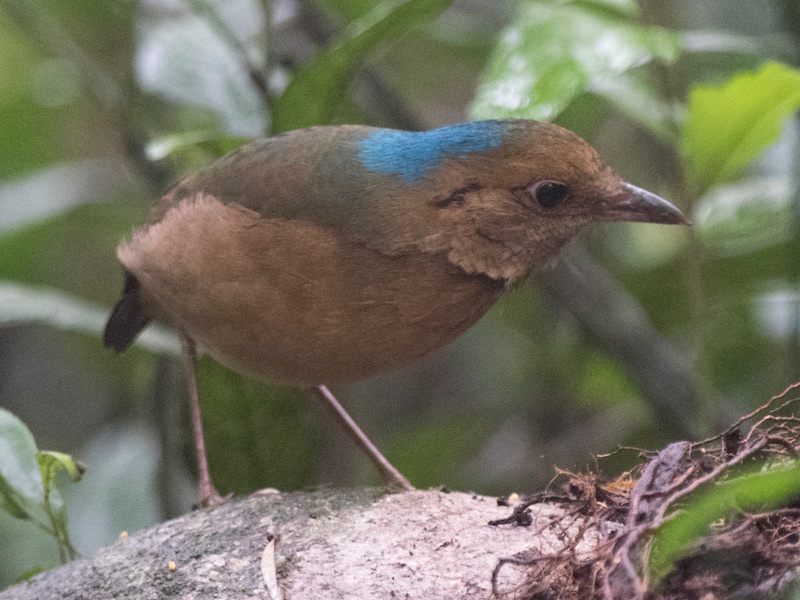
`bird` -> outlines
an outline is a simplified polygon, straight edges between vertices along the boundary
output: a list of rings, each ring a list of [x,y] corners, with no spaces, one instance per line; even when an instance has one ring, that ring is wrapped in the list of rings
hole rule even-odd
[[[331,394],[328,385],[355,381],[407,365],[443,346],[468,329],[506,292],[531,275],[553,264],[563,246],[591,224],[606,221],[632,221],[667,224],[689,224],[680,210],[662,198],[625,181],[606,165],[592,146],[576,134],[553,123],[517,119],[466,122],[415,132],[356,125],[313,126],[250,142],[175,184],[153,205],[147,221],[118,246],[117,255],[126,273],[122,296],[110,314],[104,333],[104,345],[121,353],[153,319],[172,325],[181,337],[198,462],[200,505],[207,506],[220,501],[208,469],[194,367],[200,350],[235,372],[266,382],[315,389],[389,482],[409,490],[413,486],[385,459]]]

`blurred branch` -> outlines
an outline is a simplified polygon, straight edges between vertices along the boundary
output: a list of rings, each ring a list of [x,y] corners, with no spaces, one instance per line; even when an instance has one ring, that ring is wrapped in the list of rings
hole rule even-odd
[[[225,43],[229,45],[238,57],[243,67],[247,72],[252,83],[258,90],[263,99],[266,107],[268,99],[268,90],[264,71],[256,65],[247,49],[235,33],[219,15],[213,6],[206,0],[187,0],[191,10],[198,16],[206,19],[209,25]],[[264,17],[267,30],[271,15],[267,12]]]
[[[706,289],[706,250],[696,236],[692,235],[684,261],[684,279],[690,305],[690,327],[692,338],[695,383],[697,390],[695,402],[693,406],[696,422],[702,429],[702,433],[706,434],[713,429],[721,412],[717,409],[716,394],[714,387],[714,373],[712,363],[713,336]],[[696,198],[689,205],[694,205]]]
[[[689,236],[688,249],[682,254],[682,275],[689,306],[689,325],[693,363],[689,369],[689,374],[693,381],[694,391],[692,402],[683,407],[692,423],[696,434],[705,435],[714,430],[721,421],[721,407],[714,383],[714,372],[712,362],[713,334],[706,289],[707,267],[706,250],[693,231]],[[699,199],[690,186],[685,164],[676,147],[671,146],[669,156],[669,167],[666,171],[675,202],[691,217]],[[684,102],[673,72],[663,67],[661,74],[668,100],[674,102]]]
[[[657,332],[637,300],[626,291],[613,276],[585,253],[559,262],[558,267],[543,275],[542,280],[548,292],[578,319],[602,349],[622,362],[633,380],[656,413],[659,422],[663,423],[672,437],[695,438],[700,433],[694,409],[697,400],[691,368],[675,347]]]
[[[274,19],[275,17],[273,0],[260,0],[264,16],[263,37],[263,65],[262,70],[265,88],[265,98],[269,99],[269,85],[268,78],[272,70],[275,66],[273,53]]]

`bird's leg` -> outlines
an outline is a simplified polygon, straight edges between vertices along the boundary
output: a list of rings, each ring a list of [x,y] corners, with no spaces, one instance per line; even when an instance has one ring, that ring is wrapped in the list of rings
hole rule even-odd
[[[330,409],[337,420],[360,449],[374,465],[386,485],[390,487],[403,489],[410,491],[415,489],[410,483],[383,455],[356,423],[325,385],[321,385],[314,389],[317,394]]]
[[[200,507],[212,506],[221,503],[223,500],[214,486],[210,476],[204,438],[196,375],[196,348],[194,340],[185,333],[180,333],[182,356],[189,394],[189,400],[197,460],[199,488]]]

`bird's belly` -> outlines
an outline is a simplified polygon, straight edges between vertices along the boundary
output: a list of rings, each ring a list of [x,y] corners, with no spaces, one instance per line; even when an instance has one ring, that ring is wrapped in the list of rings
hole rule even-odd
[[[183,203],[120,249],[120,259],[140,280],[143,290],[154,298],[174,322],[191,334],[209,354],[232,369],[263,380],[308,385],[356,380],[403,365],[446,344],[478,320],[499,296],[503,286],[486,278],[467,275],[451,265],[443,254],[413,253],[389,256],[337,238],[332,231],[307,222],[264,219],[245,209],[202,198],[193,202],[189,211]]]

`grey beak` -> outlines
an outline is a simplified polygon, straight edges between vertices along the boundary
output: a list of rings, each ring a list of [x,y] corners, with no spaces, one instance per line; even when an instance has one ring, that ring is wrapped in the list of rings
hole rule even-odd
[[[674,224],[691,225],[686,218],[675,206],[658,196],[652,193],[628,183],[622,182],[623,192],[610,201],[600,219],[615,221],[627,221],[666,224]]]

